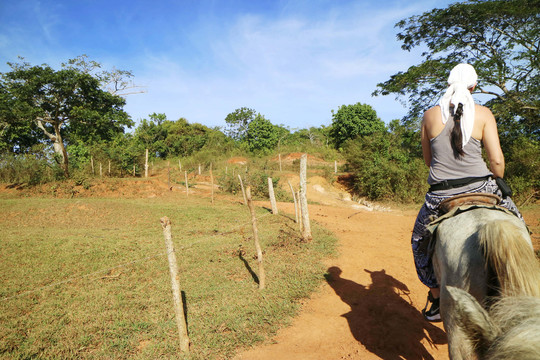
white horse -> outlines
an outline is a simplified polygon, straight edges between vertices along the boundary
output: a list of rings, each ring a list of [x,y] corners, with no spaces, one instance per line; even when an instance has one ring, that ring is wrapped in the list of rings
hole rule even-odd
[[[480,207],[457,215],[441,222],[436,231],[436,241],[433,260],[436,275],[441,287],[440,308],[442,320],[448,337],[449,353],[451,359],[540,359],[540,264],[533,251],[529,232],[523,222],[515,216],[502,211]]]

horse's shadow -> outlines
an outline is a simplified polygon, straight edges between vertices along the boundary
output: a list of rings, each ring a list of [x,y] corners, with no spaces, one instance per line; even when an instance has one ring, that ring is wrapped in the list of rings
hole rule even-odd
[[[445,332],[425,320],[420,312],[412,306],[407,286],[386,273],[385,270],[377,271],[364,270],[371,275],[372,282],[368,287],[347,279],[341,278],[341,270],[337,267],[331,267],[325,276],[328,283],[340,298],[351,307],[351,312],[341,315],[347,319],[351,331],[356,340],[363,344],[365,348],[385,360],[398,360],[402,359],[411,360],[434,359],[421,342],[424,338],[432,348],[437,344],[446,344],[447,340]]]

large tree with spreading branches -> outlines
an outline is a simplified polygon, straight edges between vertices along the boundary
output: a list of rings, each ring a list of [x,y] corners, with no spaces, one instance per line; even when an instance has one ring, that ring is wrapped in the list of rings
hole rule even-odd
[[[0,75],[0,143],[5,151],[24,152],[34,144],[49,140],[52,145],[56,158],[63,170],[65,177],[69,176],[69,163],[66,145],[70,141],[81,141],[88,143],[111,140],[116,134],[124,132],[124,128],[133,124],[127,113],[122,109],[126,101],[121,97],[103,89],[100,80],[88,73],[72,67],[55,70],[47,65],[31,66],[28,62],[8,63],[12,70]]]
[[[470,0],[466,2],[453,4],[443,9],[435,9],[403,20],[395,25],[402,30],[396,37],[402,42],[402,48],[408,52],[416,48],[426,48],[422,55],[423,62],[393,76],[385,82],[379,84],[373,95],[383,95],[394,94],[406,103],[409,109],[408,115],[403,119],[405,123],[410,123],[418,120],[424,110],[433,105],[447,86],[446,81],[451,67],[463,62],[474,65],[480,80],[474,93],[483,95],[485,105],[491,108],[498,120],[502,136],[509,139],[524,136],[537,141],[540,136],[540,0]]]

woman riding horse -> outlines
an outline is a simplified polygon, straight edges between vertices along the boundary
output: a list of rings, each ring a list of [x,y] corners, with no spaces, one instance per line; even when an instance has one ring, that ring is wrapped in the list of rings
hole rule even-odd
[[[429,321],[441,321],[439,306],[440,289],[433,268],[432,260],[428,252],[426,228],[430,221],[439,216],[438,206],[444,200],[459,194],[468,193],[486,193],[499,195],[502,199],[500,205],[508,209],[521,219],[523,219],[516,206],[507,193],[502,193],[497,183],[503,179],[505,164],[494,116],[488,108],[475,104],[471,94],[477,84],[477,75],[472,65],[460,63],[451,70],[448,80],[449,86],[438,105],[426,111],[423,116],[421,138],[424,159],[426,164],[430,168],[428,180],[430,187],[425,197],[425,202],[420,210],[415,223],[411,240],[416,269],[420,280],[429,288],[427,304],[423,312],[425,318]],[[486,151],[489,161],[489,169],[482,158],[482,143]]]

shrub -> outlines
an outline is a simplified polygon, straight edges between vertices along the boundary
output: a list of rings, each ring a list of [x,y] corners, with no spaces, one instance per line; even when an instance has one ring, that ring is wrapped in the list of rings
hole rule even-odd
[[[344,149],[344,155],[347,161],[347,170],[353,174],[353,189],[358,195],[365,196],[372,200],[390,200],[408,202],[421,202],[427,190],[426,178],[428,169],[420,158],[409,155],[407,149],[401,147],[398,138],[386,133],[378,133],[367,137],[363,137],[346,142]]]
[[[6,183],[10,183],[36,185],[45,183],[59,179],[63,177],[63,173],[59,166],[47,159],[41,152],[30,154],[4,154],[0,155],[0,181]]]
[[[540,191],[540,146],[539,142],[523,137],[518,139],[511,145],[506,153],[506,164],[505,177],[513,189],[516,199],[526,198],[532,194],[537,193],[537,198]]]
[[[278,201],[286,198],[286,193],[278,185],[280,178],[271,175],[267,172],[263,170],[256,170],[252,172],[249,171],[241,174],[244,187],[250,186],[252,195],[255,198],[260,198],[269,199],[268,178],[271,177],[275,196]],[[241,191],[240,183],[238,177],[238,172],[232,172],[230,173],[223,173],[220,175],[218,180],[222,190],[234,194],[240,193]]]

